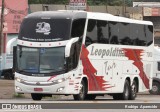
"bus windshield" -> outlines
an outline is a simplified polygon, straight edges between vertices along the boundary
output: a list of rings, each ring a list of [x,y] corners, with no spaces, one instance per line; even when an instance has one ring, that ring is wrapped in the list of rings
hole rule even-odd
[[[45,48],[31,48],[22,46],[18,46],[17,53],[17,63],[18,61],[17,70],[20,71],[30,73],[50,73],[54,72],[54,73],[62,71],[64,71],[65,67],[65,47],[61,47]]]

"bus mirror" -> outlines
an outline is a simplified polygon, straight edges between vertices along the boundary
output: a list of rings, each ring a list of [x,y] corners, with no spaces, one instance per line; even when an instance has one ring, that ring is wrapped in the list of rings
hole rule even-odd
[[[13,71],[15,71],[16,67],[17,63],[16,65],[17,61],[17,46],[13,46]]]
[[[74,37],[76,38],[72,38],[71,41],[70,39],[66,45],[65,50],[65,57],[69,57],[70,56],[71,48],[72,44],[78,41],[79,39],[79,37]]]

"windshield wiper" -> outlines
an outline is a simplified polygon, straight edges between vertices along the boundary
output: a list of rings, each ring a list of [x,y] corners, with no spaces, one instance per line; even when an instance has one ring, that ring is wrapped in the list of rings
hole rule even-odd
[[[50,68],[52,69],[46,68],[40,68],[40,70],[44,71],[42,70],[47,71],[47,70],[57,72],[64,70],[64,68],[62,69],[56,69]]]
[[[22,70],[18,70],[18,72],[23,72],[36,70],[38,69],[20,69]]]
[[[54,69],[44,68],[40,68],[40,70],[56,70]]]

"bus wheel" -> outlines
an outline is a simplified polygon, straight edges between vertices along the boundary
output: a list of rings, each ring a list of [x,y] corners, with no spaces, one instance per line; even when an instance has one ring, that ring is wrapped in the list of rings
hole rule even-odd
[[[128,100],[129,98],[130,90],[130,86],[128,81],[126,80],[124,85],[124,89],[123,93],[120,94],[120,99],[123,100]]]
[[[97,96],[93,94],[89,94],[85,96],[87,97],[84,99],[89,100],[94,100],[96,97]]]
[[[42,94],[39,94],[31,93],[31,96],[33,100],[37,100],[38,101],[42,99]]]
[[[133,83],[130,89],[130,93],[129,100],[135,100],[135,99],[137,95],[137,88],[138,90],[136,82],[134,80]]]
[[[87,93],[87,86],[84,81],[85,80],[82,80],[81,85],[79,86],[81,86],[79,94],[73,95],[75,101],[76,100],[85,100]]]
[[[154,81],[152,85],[152,88],[149,92],[151,93],[149,94],[158,95],[160,94],[160,83]]]
[[[113,94],[113,99],[116,100],[120,100],[121,94]]]

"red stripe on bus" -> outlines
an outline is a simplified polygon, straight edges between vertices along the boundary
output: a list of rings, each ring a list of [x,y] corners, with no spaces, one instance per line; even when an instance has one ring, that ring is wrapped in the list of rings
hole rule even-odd
[[[143,52],[145,52],[141,49],[128,49],[124,48],[123,51],[124,49],[125,56],[129,58],[129,60],[133,60],[134,61],[133,64],[138,68],[140,72],[139,75],[143,82],[146,88],[149,89],[149,80],[143,69],[143,62],[141,60],[143,59],[141,57]]]

